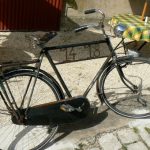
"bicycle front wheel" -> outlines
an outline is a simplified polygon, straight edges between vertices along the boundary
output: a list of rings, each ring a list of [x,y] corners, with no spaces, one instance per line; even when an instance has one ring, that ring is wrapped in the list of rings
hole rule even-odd
[[[13,123],[12,118],[12,117],[6,107],[2,99],[0,97],[0,149],[4,150],[8,149],[13,150],[11,149],[19,150],[40,149],[48,143],[53,137],[57,131],[58,126],[57,125],[52,127],[48,125],[42,126],[44,125],[21,125]],[[3,83],[6,88],[6,82],[8,84],[12,94],[19,109],[26,109],[29,100],[30,94],[31,91],[34,83],[34,79],[36,78],[36,73],[34,70],[30,69],[20,69],[16,70],[13,70],[8,72],[4,74],[5,78],[3,79]],[[51,78],[45,74],[44,74],[40,72],[35,85],[30,106],[30,107],[62,99],[62,94],[56,85],[56,81],[51,77]],[[22,97],[26,94],[25,98]],[[28,91],[26,91],[26,90],[28,86]],[[23,105],[22,102],[23,99],[24,99]],[[29,86],[29,82],[30,80],[30,84]]]
[[[112,110],[118,114],[126,117],[133,118],[145,118],[150,116],[150,62],[148,59],[144,58],[125,57],[121,57],[123,58],[118,59],[118,63],[119,67],[123,74],[125,78],[121,78],[124,79],[122,81],[114,63],[111,63],[104,71],[100,79],[98,86],[99,97],[100,97],[102,101],[104,101],[107,106]]]

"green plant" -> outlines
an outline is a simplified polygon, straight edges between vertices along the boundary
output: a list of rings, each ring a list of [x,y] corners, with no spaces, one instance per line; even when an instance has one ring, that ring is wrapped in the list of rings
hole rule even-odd
[[[85,150],[83,149],[84,145],[85,144],[80,143],[78,146],[79,147],[74,149],[76,150]]]
[[[122,150],[127,150],[127,147],[123,145],[122,148]]]
[[[139,132],[138,128],[134,127],[133,130],[136,134],[137,133]]]
[[[145,130],[150,134],[150,128],[146,127],[145,126]]]

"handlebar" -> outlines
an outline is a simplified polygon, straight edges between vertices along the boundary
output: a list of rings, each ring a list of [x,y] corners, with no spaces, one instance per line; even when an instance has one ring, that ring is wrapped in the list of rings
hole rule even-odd
[[[88,29],[88,25],[83,25],[85,26],[80,26],[79,28],[75,29],[75,32],[80,32],[80,31]]]
[[[75,32],[79,32],[87,29],[91,27],[98,27],[100,25],[96,24],[98,25],[94,24],[88,24],[90,25],[85,25],[78,27],[80,28],[75,29]]]
[[[86,11],[83,13],[87,14],[94,13],[96,12],[96,9],[92,9],[88,10],[84,10]]]
[[[84,12],[85,14],[89,14],[97,12],[101,14],[102,15],[102,19],[101,19],[103,23],[105,19],[105,14],[99,9],[88,9],[90,10],[85,10]]]
[[[98,25],[88,25],[80,26],[79,28],[75,29],[75,32],[79,32],[87,29],[90,27],[102,27],[100,28],[104,29],[104,25],[105,15],[100,9],[88,9],[90,10],[85,10],[84,14],[85,12],[85,14],[89,14],[97,12],[101,14],[102,17],[99,22]]]

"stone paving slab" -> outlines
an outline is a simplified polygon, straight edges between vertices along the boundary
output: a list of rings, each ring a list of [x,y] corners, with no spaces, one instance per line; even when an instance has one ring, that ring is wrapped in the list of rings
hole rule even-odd
[[[131,129],[124,129],[117,132],[118,137],[123,144],[127,144],[135,142],[139,140],[139,138],[137,134]]]
[[[143,144],[145,143],[139,142],[135,143],[134,143],[127,146],[127,150],[148,150],[148,148]]]
[[[117,138],[116,136],[115,136],[111,133],[107,134],[106,134],[99,138],[98,141],[101,147],[105,150],[109,150],[114,149],[112,150],[117,150],[121,149],[122,145],[121,144]]]
[[[142,139],[149,148],[150,146],[150,132],[147,131],[146,128],[146,126],[141,126],[143,127],[138,127],[139,131],[139,135],[140,135]],[[150,129],[150,128],[147,128],[149,131]]]

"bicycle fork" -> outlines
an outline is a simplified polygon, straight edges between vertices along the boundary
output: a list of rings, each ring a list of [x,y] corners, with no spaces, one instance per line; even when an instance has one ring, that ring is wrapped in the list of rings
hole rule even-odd
[[[118,64],[116,64],[116,67],[122,82],[124,83],[124,85],[128,87],[132,92],[137,94],[137,101],[141,104],[146,107],[147,105],[146,100],[142,98],[142,80],[139,85],[140,86],[137,86],[131,82],[131,81],[126,78],[124,74],[120,65]],[[130,83],[131,86],[129,86]]]
[[[133,93],[137,93],[138,87],[131,82],[131,81],[126,78],[122,70],[122,67],[116,62],[115,61],[115,66],[117,70],[121,80],[125,86],[127,86]]]

